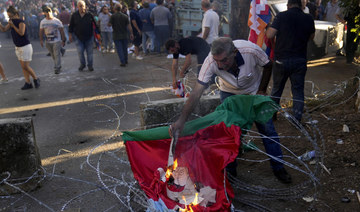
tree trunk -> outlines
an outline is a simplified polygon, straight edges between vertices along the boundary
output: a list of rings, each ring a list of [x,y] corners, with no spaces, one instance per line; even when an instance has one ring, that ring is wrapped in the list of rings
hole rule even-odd
[[[249,28],[247,24],[248,20],[250,5],[251,0],[232,0],[231,3],[231,7],[230,28],[230,37],[234,40],[239,39],[243,39],[247,40],[249,35]]]

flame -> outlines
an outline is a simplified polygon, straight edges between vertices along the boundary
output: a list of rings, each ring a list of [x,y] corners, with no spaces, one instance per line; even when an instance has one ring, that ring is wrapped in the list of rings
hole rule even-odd
[[[182,198],[184,201],[185,209],[179,208],[179,211],[182,212],[194,212],[194,209],[193,211],[192,206],[195,206],[199,204],[198,201],[198,194],[200,193],[195,193],[195,197],[193,202],[188,205],[187,205],[185,196],[182,196]]]
[[[165,175],[166,178],[170,178],[170,176],[171,176],[173,171],[175,171],[175,170],[178,166],[177,159],[176,159],[173,164],[173,165],[168,167]]]
[[[192,205],[196,205],[199,204],[198,201],[198,193],[196,193],[195,196],[195,198],[193,202],[192,201]]]
[[[173,171],[178,167],[177,158],[174,162],[173,167]]]
[[[185,196],[182,196],[183,201],[184,200],[186,206],[187,204],[186,205],[186,200]]]
[[[191,212],[194,212],[190,204],[189,206],[189,210],[187,211]]]

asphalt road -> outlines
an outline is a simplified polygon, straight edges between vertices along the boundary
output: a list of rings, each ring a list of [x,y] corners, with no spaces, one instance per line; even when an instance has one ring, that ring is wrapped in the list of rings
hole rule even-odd
[[[120,138],[121,131],[139,129],[140,125],[139,103],[149,101],[171,98],[175,98],[168,89],[171,82],[171,76],[170,72],[171,60],[166,59],[166,55],[150,55],[139,61],[129,57],[129,64],[126,68],[120,67],[117,55],[108,53],[104,54],[94,50],[94,72],[81,72],[77,70],[79,63],[77,53],[74,44],[68,44],[66,53],[62,60],[63,71],[58,75],[54,74],[52,58],[46,56],[48,50],[40,47],[39,41],[32,41],[34,52],[31,66],[42,81],[40,88],[23,91],[19,89],[24,83],[22,72],[14,51],[14,46],[11,40],[6,38],[5,34],[1,33],[0,61],[3,63],[9,82],[0,86],[0,118],[33,117],[36,140],[47,176],[39,190],[22,195],[14,195],[7,199],[0,199],[0,208],[4,207],[12,211],[56,211],[72,209],[81,209],[81,211],[128,211],[130,206],[134,202],[142,203],[143,197],[135,197],[136,189],[132,187],[131,173],[124,148]],[[355,75],[355,66],[345,66],[345,59],[332,57],[317,61],[312,61],[307,76],[307,95],[311,95],[311,91],[321,91],[333,89],[335,85]],[[284,92],[284,97],[291,97],[289,89]],[[141,206],[131,206],[135,209]]]

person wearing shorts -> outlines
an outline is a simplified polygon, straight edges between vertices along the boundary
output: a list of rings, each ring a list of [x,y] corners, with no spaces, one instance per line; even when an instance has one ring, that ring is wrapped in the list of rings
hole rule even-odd
[[[23,87],[20,88],[23,90],[32,89],[33,85],[30,80],[30,76],[32,77],[35,88],[38,88],[40,85],[40,79],[38,79],[34,71],[30,66],[30,62],[32,59],[33,49],[28,37],[26,26],[24,22],[20,17],[18,11],[12,6],[10,6],[7,11],[9,17],[9,21],[6,26],[0,25],[0,30],[4,32],[5,31],[11,30],[12,39],[15,45],[15,52],[17,57],[20,62],[25,79],[25,83]]]

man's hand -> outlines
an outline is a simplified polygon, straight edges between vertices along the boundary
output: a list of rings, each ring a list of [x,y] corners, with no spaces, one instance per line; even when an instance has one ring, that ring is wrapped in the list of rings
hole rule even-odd
[[[173,89],[177,89],[178,88],[177,83],[177,81],[173,81],[173,84],[172,82]]]
[[[73,42],[73,39],[71,33],[69,33],[69,43]]]
[[[266,91],[259,91],[261,90],[257,91],[257,95],[261,95],[266,96],[267,95]]]
[[[175,137],[177,139],[181,133],[184,127],[185,122],[180,121],[182,120],[177,120],[176,122],[172,124],[169,128],[169,133],[170,137]]]

